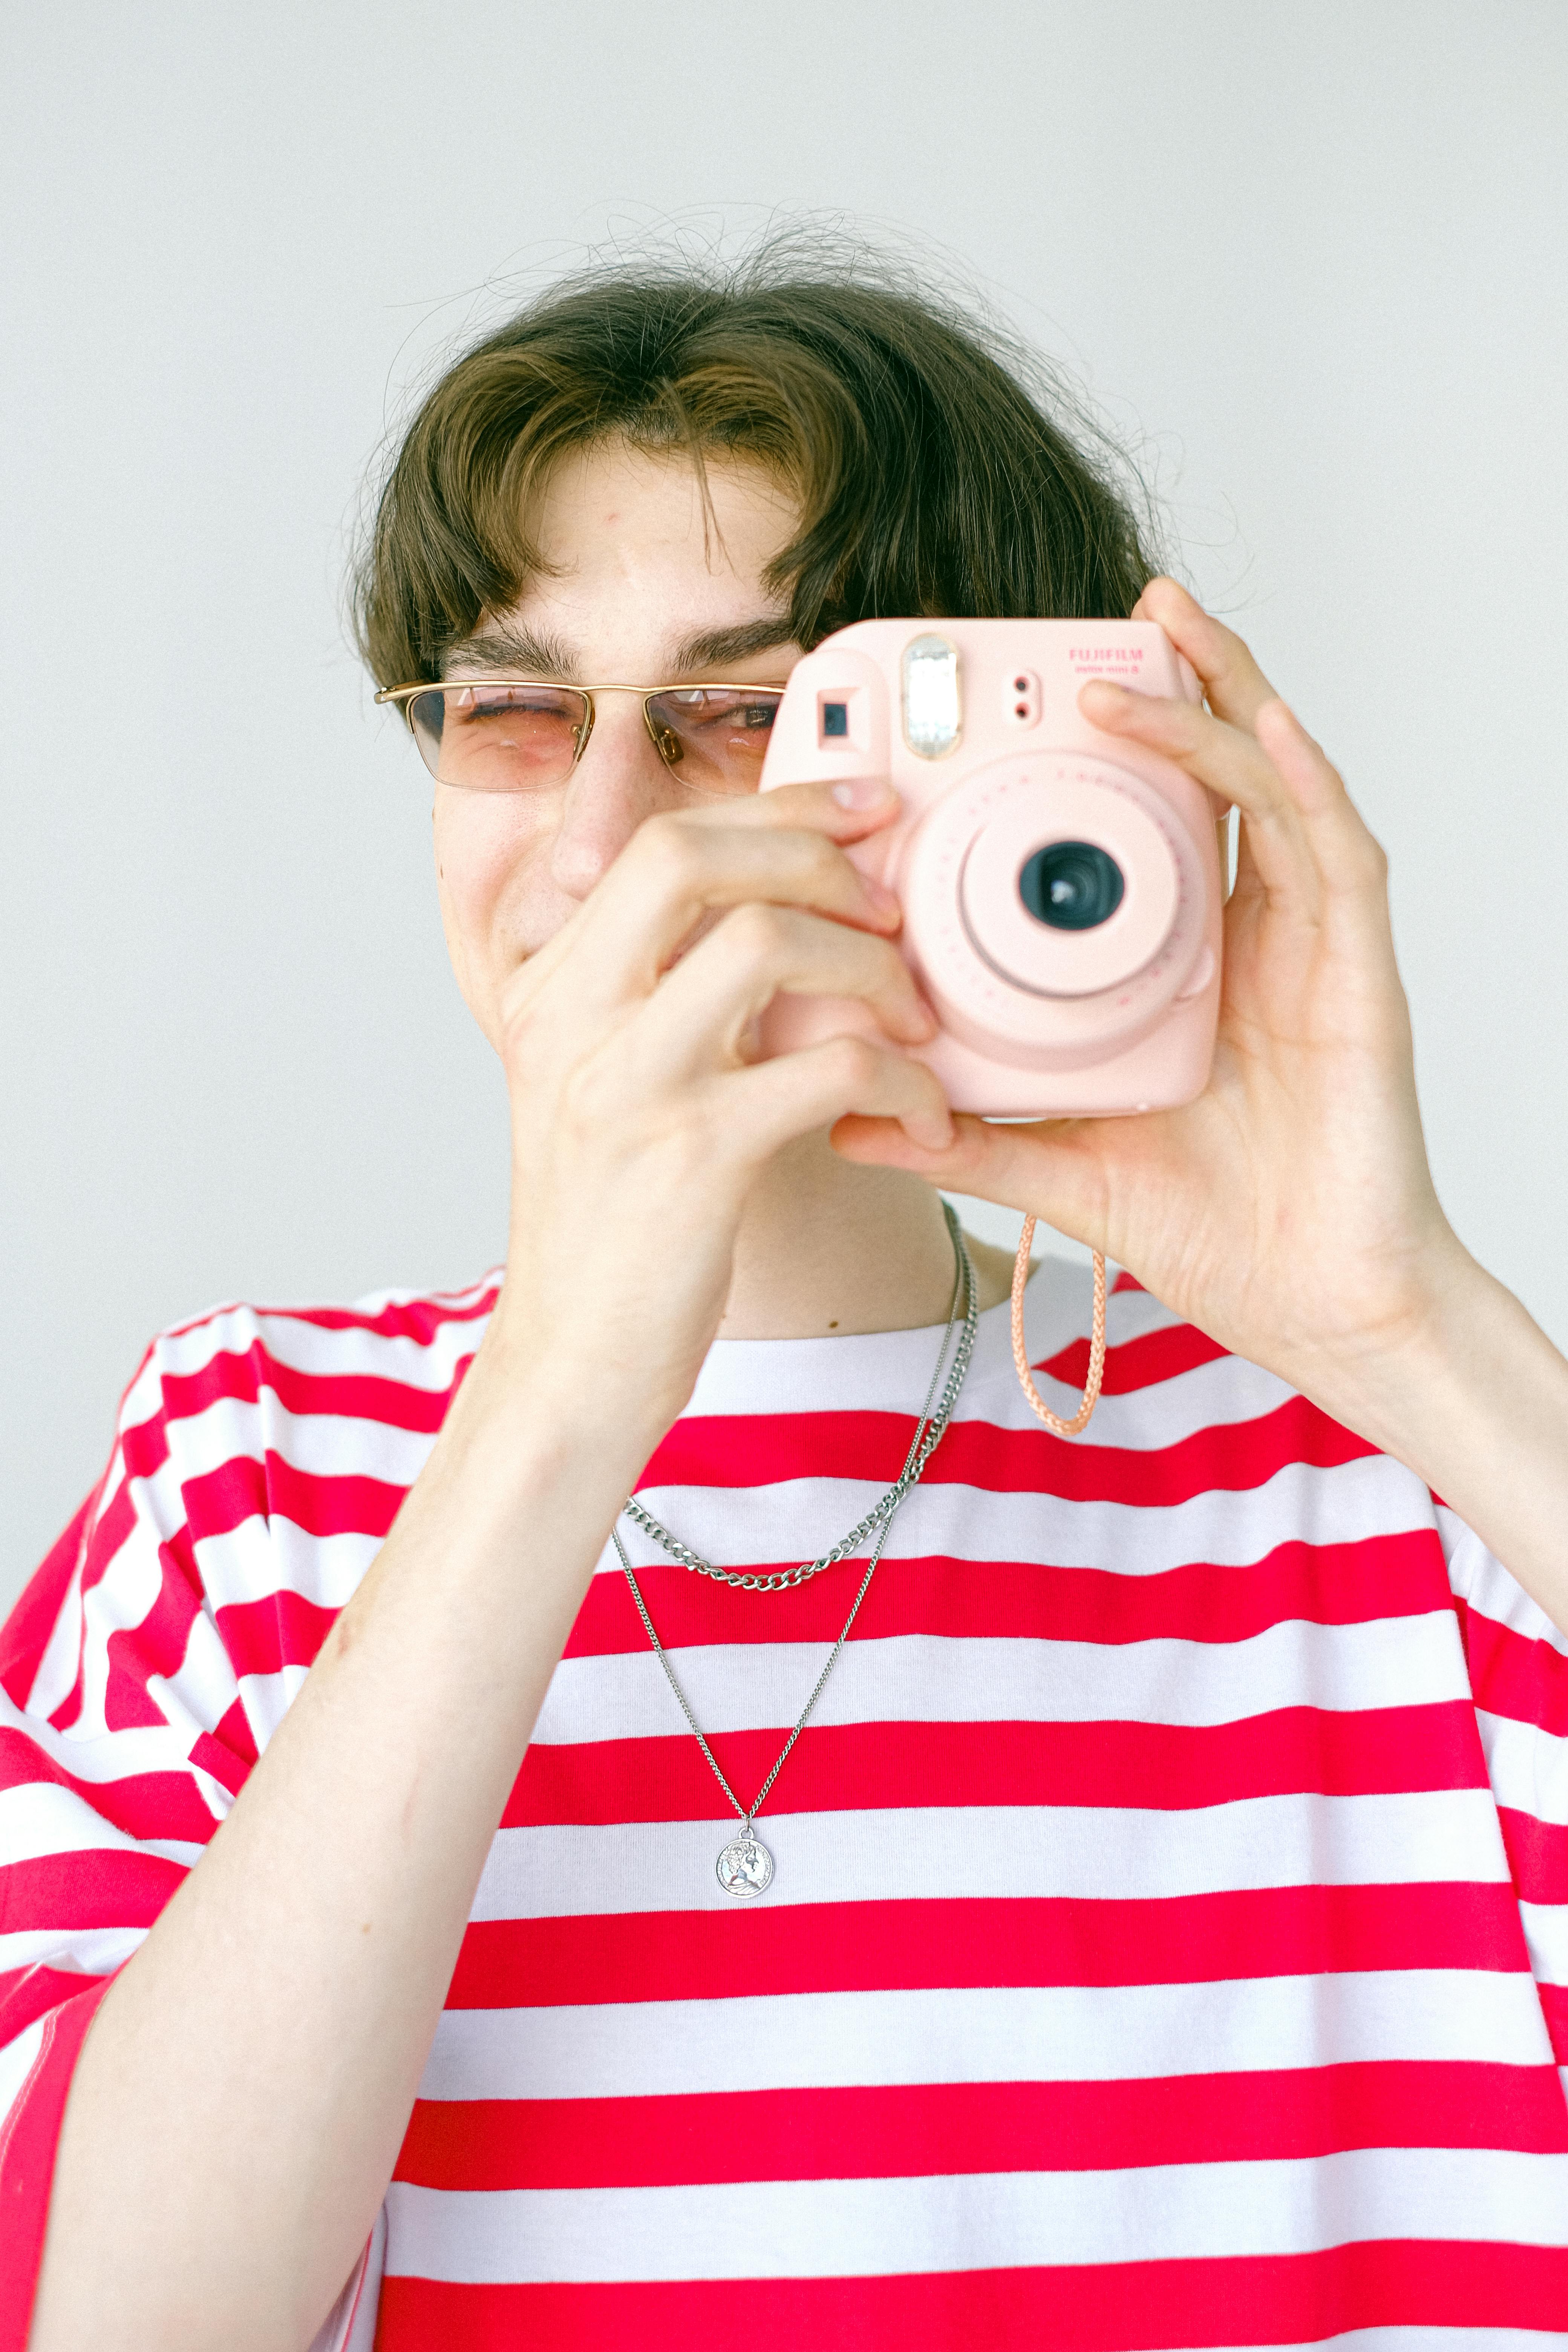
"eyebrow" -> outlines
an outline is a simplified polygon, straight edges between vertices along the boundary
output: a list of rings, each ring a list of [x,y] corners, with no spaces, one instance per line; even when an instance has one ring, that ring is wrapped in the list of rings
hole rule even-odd
[[[448,677],[470,671],[499,674],[517,672],[569,682],[579,673],[577,660],[562,642],[516,623],[497,621],[452,646],[442,666]],[[773,613],[731,626],[693,634],[675,647],[671,667],[676,677],[712,670],[763,652],[793,645],[789,615]]]
[[[718,667],[776,648],[781,650],[794,643],[790,621],[787,614],[773,614],[727,628],[698,633],[683,641],[675,651],[675,667],[683,673]]]
[[[574,657],[559,641],[516,624],[496,622],[451,647],[441,667],[447,677],[471,670],[500,673],[521,671],[545,678],[570,679],[575,666]]]

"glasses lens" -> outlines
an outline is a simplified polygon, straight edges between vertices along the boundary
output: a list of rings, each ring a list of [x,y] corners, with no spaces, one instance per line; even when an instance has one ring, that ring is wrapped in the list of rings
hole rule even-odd
[[[489,792],[524,792],[562,782],[572,772],[585,716],[584,698],[572,689],[502,683],[478,683],[433,688],[410,699],[412,730],[428,770],[441,782]]]
[[[699,688],[664,691],[648,698],[649,725],[661,755],[683,782],[708,792],[737,794],[755,791],[783,690]]]

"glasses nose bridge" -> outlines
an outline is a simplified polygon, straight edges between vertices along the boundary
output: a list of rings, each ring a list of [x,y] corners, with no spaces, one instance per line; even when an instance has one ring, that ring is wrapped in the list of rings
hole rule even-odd
[[[575,689],[581,697],[584,713],[572,764],[574,771],[586,751],[595,728],[596,714],[596,696],[605,694],[636,696],[640,705],[645,731],[663,767],[673,772],[676,763],[662,739],[664,734],[651,707],[665,689],[629,684],[613,683],[591,688],[583,686]]]

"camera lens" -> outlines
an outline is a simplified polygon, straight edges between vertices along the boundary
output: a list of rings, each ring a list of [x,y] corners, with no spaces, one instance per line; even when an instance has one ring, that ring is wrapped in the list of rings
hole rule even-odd
[[[1102,848],[1081,841],[1058,841],[1037,851],[1025,863],[1018,878],[1019,893],[1026,910],[1038,921],[1057,930],[1083,931],[1105,923],[1121,903],[1125,887],[1121,868]]]

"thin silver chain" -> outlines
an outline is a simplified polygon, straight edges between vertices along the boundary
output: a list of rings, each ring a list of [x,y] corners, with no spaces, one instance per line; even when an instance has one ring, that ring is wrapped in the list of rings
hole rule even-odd
[[[942,1204],[957,1260],[953,1296],[942,1345],[903,1473],[872,1512],[833,1551],[785,1576],[748,1579],[723,1575],[671,1537],[652,1516],[626,1507],[629,1513],[689,1568],[749,1590],[775,1590],[799,1583],[846,1556],[874,1526],[878,1529],[874,1548],[847,1618],[810,1696],[749,1811],[737,1799],[694,1715],[657,1633],[617,1529],[612,1529],[612,1538],[643,1625],[689,1727],[708,1763],[747,1832],[814,1710],[845,1644],[879,1563],[897,1507],[919,1477],[945,1429],[963,1383],[973,1349],[977,1312],[976,1285],[973,1265],[955,1214],[945,1201]],[[952,1334],[961,1296],[966,1306],[958,1347],[935,1418],[931,1409]]]

